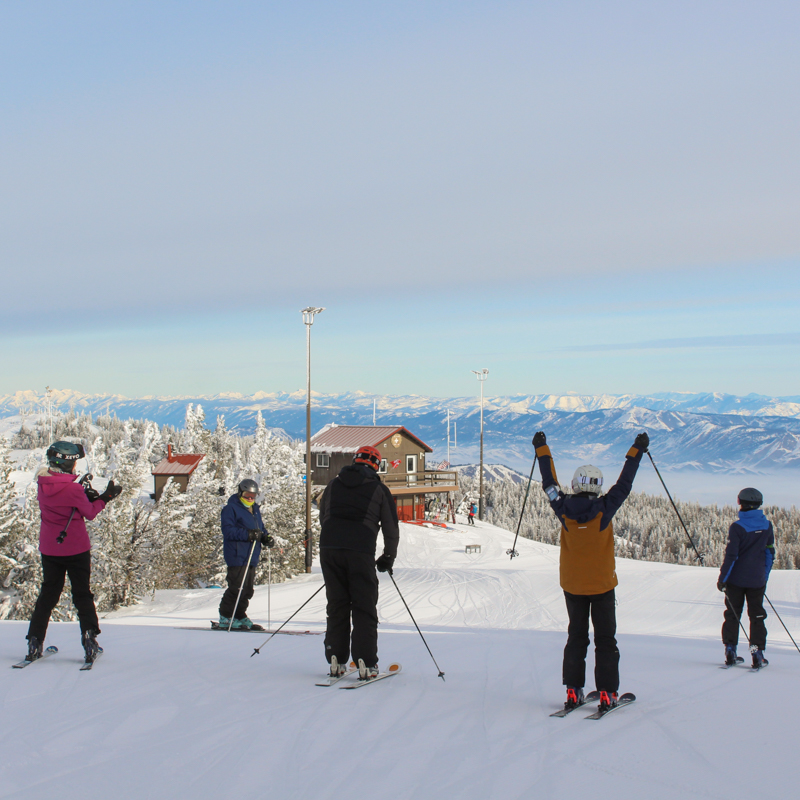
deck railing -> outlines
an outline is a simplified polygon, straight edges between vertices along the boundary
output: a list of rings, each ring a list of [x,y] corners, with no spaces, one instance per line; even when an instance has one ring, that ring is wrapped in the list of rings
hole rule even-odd
[[[458,473],[454,471],[446,471],[432,470],[423,472],[409,473],[380,473],[379,477],[389,488],[410,487],[430,487],[458,485]]]

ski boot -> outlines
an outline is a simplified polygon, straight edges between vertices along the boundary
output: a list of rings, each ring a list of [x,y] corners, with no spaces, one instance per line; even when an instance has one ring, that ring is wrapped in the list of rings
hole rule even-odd
[[[228,630],[231,626],[231,618],[225,617],[220,614],[218,624],[220,629]],[[235,626],[235,620],[234,622],[234,628]]]
[[[94,662],[99,654],[102,650],[99,645],[96,638],[98,631],[92,629],[88,629],[83,632],[81,641],[85,652],[85,661],[88,663]]]
[[[378,676],[379,672],[379,669],[377,665],[371,667],[367,667],[363,659],[358,659],[359,680],[366,681],[370,680]]]
[[[599,694],[600,700],[599,711],[605,711],[618,705],[618,696],[617,692],[608,692],[600,689]]]
[[[762,649],[751,649],[752,657],[752,665],[753,669],[759,669],[768,665],[769,664],[768,660],[764,656]]]
[[[28,638],[28,653],[25,658],[25,660],[31,662],[42,657],[43,649],[43,642],[40,642],[37,637],[33,636]]]
[[[725,666],[732,666],[743,662],[742,658],[737,656],[737,649],[735,645],[728,644],[725,648]]]
[[[341,677],[343,675],[348,671],[347,666],[338,662],[338,658],[334,655],[335,656],[331,656],[330,667],[330,677],[335,678]]]
[[[584,703],[584,693],[583,688],[567,686],[567,699],[565,703],[565,709],[570,710],[576,708]]]

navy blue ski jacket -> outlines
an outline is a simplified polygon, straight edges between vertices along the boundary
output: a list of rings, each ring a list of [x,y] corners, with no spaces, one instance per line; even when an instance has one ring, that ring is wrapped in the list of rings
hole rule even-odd
[[[738,511],[739,520],[730,526],[725,556],[720,573],[720,581],[744,588],[759,588],[766,585],[775,555],[773,526],[760,508],[746,511]]]
[[[252,508],[252,513],[242,504],[238,494],[233,494],[223,508],[221,514],[221,527],[224,539],[223,552],[225,561],[228,566],[237,567],[245,566],[252,544],[249,540],[249,531],[254,529],[265,532],[259,506],[256,502]],[[253,551],[253,555],[250,561],[250,566],[256,566],[260,556],[261,544],[258,540]]]

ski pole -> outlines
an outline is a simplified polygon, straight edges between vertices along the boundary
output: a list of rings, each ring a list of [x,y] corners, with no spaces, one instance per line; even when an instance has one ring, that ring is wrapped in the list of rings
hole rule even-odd
[[[518,554],[515,548],[521,525],[531,485],[535,467],[537,460],[537,455],[535,454],[524,498],[514,541],[511,549],[505,552],[510,555],[510,560],[519,555]]]
[[[800,653],[800,649],[786,626],[778,613],[769,599],[765,594],[764,596],[767,601],[786,632],[789,637],[796,648]]]
[[[246,579],[252,557],[257,540],[254,540],[250,549],[249,555],[245,566],[245,570],[236,601],[229,625],[228,632],[232,631],[232,625],[235,618],[235,613],[237,609]]]
[[[696,558],[700,562],[701,566],[704,566],[704,557],[698,550],[691,535],[690,535],[687,527],[683,520],[671,495],[649,451],[646,451],[651,462],[665,490],[675,512],[696,554]]]
[[[296,616],[296,614],[310,602],[325,586],[324,581],[321,586],[308,599],[273,633],[258,647],[254,649],[254,651],[251,655],[251,657],[256,654],[260,653],[260,651],[273,636],[280,632],[283,627]]]
[[[268,548],[268,627],[267,625],[269,631],[271,628],[271,548]]]
[[[445,679],[445,674],[439,667],[421,631],[414,618],[412,613],[395,580],[391,571],[388,572],[388,573],[401,599],[407,610],[431,657],[438,671],[438,677],[441,677],[444,682]]]

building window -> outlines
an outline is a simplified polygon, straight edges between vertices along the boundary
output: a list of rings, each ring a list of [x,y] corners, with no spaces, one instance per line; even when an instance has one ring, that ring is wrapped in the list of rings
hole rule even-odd
[[[379,469],[379,473],[387,473],[388,469],[388,464],[386,459],[382,459],[380,465]]]
[[[414,455],[406,455],[406,469],[407,473],[416,473],[417,469],[417,457]]]
[[[323,468],[329,468],[329,455],[320,453],[316,455],[316,466]]]

